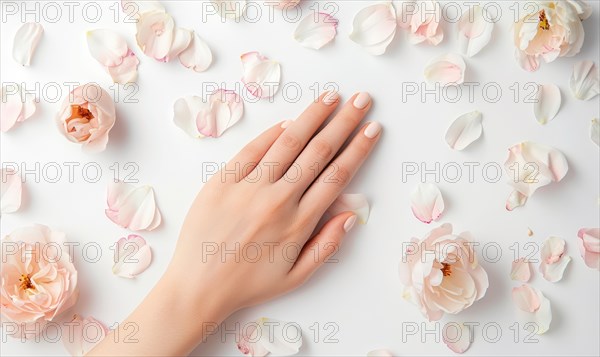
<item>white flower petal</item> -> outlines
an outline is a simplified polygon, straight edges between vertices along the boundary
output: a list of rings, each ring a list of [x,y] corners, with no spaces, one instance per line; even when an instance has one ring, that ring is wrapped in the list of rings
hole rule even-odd
[[[549,300],[537,289],[533,288],[528,285],[524,285],[517,288],[513,288],[513,300],[517,306],[522,323],[533,323],[537,327],[535,333],[540,334],[547,332],[550,326],[552,318],[551,305]]]
[[[136,82],[137,76],[137,68],[140,62],[136,55],[129,49],[126,55],[120,65],[115,66],[107,67],[106,68],[111,77],[115,83],[123,84]]]
[[[161,215],[159,210],[156,205],[153,188],[149,186],[144,186],[136,187],[130,184],[119,181],[118,183],[110,182],[108,189],[108,196],[107,201],[108,207],[105,211],[107,217],[120,226],[135,231],[145,230],[149,231],[154,229],[161,223]]]
[[[573,94],[578,100],[589,100],[598,95],[600,91],[599,78],[599,72],[595,63],[591,61],[587,60],[585,61],[577,62],[574,66],[573,72],[570,81],[570,87]]]
[[[111,30],[103,29],[97,29],[87,32],[87,40],[88,48],[92,56],[101,64],[107,67],[120,65],[128,52],[128,47],[126,41],[117,33]]]
[[[242,98],[235,91],[219,89],[209,96],[208,108],[200,111],[196,119],[196,125],[199,133],[204,136],[209,137],[219,137],[229,128],[234,125],[242,118],[244,109]]]
[[[11,83],[3,86],[0,90],[0,131],[6,132],[12,129],[17,123],[22,122],[31,117],[36,111],[36,101],[35,96],[31,93],[25,93],[22,87],[15,83]]]
[[[119,239],[115,251],[114,264],[112,270],[115,275],[122,277],[131,279],[143,272],[149,267],[152,259],[152,255],[150,247],[142,237],[138,235],[129,235],[128,237]]]
[[[393,357],[392,353],[389,351],[384,349],[380,349],[378,350],[374,350],[367,353],[367,357]]]
[[[353,28],[350,37],[351,40],[360,45],[368,52],[373,55],[380,55],[384,54],[388,46],[392,41],[395,35],[397,26],[396,19],[396,13],[391,2],[384,2],[371,5],[359,11],[355,16],[353,22]]]
[[[203,135],[199,133],[196,123],[197,114],[204,108],[205,104],[199,96],[188,96],[177,100],[174,105],[174,123],[185,132],[189,135],[196,138],[203,137]]]
[[[328,209],[328,212],[331,216],[335,216],[341,213],[349,211],[353,212],[357,215],[359,224],[366,224],[368,220],[370,212],[370,207],[366,195],[362,194],[341,194]]]
[[[538,310],[541,304],[541,302],[537,293],[532,287],[526,284],[521,285],[523,286],[512,288],[512,297],[513,301],[519,310],[532,313]]]
[[[540,270],[545,280],[552,282],[557,282],[561,280],[565,270],[571,259],[570,257],[564,255],[566,242],[564,240],[557,237],[549,237],[544,243],[540,252],[541,257]]]
[[[251,95],[258,98],[270,98],[278,91],[281,77],[281,68],[279,63],[261,55],[259,52],[250,52],[242,55],[241,59],[243,67],[243,74],[242,81]]]
[[[581,228],[578,233],[578,244],[581,255],[585,263],[588,267],[593,269],[600,270],[600,228]]]
[[[18,63],[24,66],[29,66],[31,62],[31,59],[42,36],[43,32],[43,28],[41,24],[29,22],[22,25],[16,33],[15,36],[13,46],[13,59]]]
[[[440,190],[435,184],[427,183],[420,183],[411,194],[411,208],[416,218],[425,223],[428,224],[439,219],[445,208],[443,197]]]
[[[238,348],[243,354],[253,356],[264,356],[270,353],[275,356],[287,356],[297,354],[302,346],[302,332],[300,326],[295,323],[286,322],[268,318],[262,318],[242,329],[243,333],[238,344]]]
[[[515,191],[512,191],[507,200],[506,204],[506,208],[508,211],[512,211],[517,208],[525,205],[528,199],[528,197],[517,190],[513,190]]]
[[[236,20],[243,16],[246,7],[247,1],[245,0],[211,0],[214,4],[218,12],[222,18]]]
[[[121,0],[121,6],[124,13],[133,19],[139,19],[140,15],[145,12],[156,11],[165,12],[165,9],[159,1],[155,0]]]
[[[454,121],[447,131],[445,138],[450,148],[457,150],[462,150],[478,139],[480,138],[483,129],[481,124],[482,120],[482,114],[478,111],[474,111],[460,116]]]
[[[596,118],[592,120],[590,128],[590,137],[593,142],[598,146],[600,146],[600,124],[599,120]]]
[[[489,42],[491,38],[494,26],[494,23],[489,20],[490,18],[486,11],[483,7],[478,5],[471,7],[463,13],[458,23],[459,33],[459,46],[464,54],[470,58],[480,52]]]
[[[468,326],[462,323],[447,323],[444,327],[442,333],[442,337],[445,344],[454,352],[458,354],[462,354],[468,350],[470,346],[472,341],[471,330]]]
[[[202,72],[208,69],[212,63],[212,53],[209,47],[206,42],[201,39],[197,34],[193,34],[191,42],[188,47],[179,54],[179,59],[182,64],[186,67],[191,69],[197,72]]]
[[[559,112],[561,104],[561,94],[559,88],[553,84],[546,84],[544,85],[539,85],[534,104],[534,113],[537,120],[540,124],[546,124],[553,119]]]
[[[310,14],[300,21],[294,33],[294,39],[305,47],[317,50],[332,41],[335,37],[337,33],[338,20],[328,14],[319,12]]]
[[[510,276],[512,280],[518,281],[526,283],[531,279],[531,266],[529,262],[524,258],[520,258],[512,262],[512,267]]]
[[[442,55],[432,60],[425,69],[424,74],[427,81],[431,83],[439,83],[443,86],[450,85],[454,85],[463,84],[466,66],[464,61],[460,55],[450,53],[448,54]]]
[[[186,32],[179,29],[176,34],[175,24],[172,16],[162,10],[154,10],[141,13],[136,23],[137,30],[136,37],[137,44],[146,55],[162,62],[168,62],[175,51],[180,51],[175,54],[176,56],[190,44],[185,42],[186,37]],[[188,39],[191,40],[191,34]]]
[[[70,322],[62,325],[62,330],[61,339],[65,348],[71,356],[84,356],[106,337],[110,330],[101,322],[90,316],[86,317],[83,320],[77,313]]]
[[[9,169],[1,169],[0,172],[1,177],[0,188],[0,213],[2,214],[15,212],[20,208],[22,199],[22,181],[20,175],[16,171]]]

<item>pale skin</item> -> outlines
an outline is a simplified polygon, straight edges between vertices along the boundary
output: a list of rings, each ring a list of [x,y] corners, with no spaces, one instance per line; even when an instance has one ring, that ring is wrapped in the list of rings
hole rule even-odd
[[[226,170],[237,174],[222,175],[218,172],[205,184],[193,203],[183,224],[174,255],[165,273],[150,293],[120,326],[119,336],[127,336],[126,323],[134,323],[138,326],[137,343],[124,343],[109,336],[86,355],[93,356],[187,355],[209,334],[208,326],[219,324],[235,311],[264,302],[299,287],[334,253],[356,221],[354,212],[343,212],[329,219],[316,231],[317,225],[329,207],[342,192],[368,157],[381,136],[382,126],[376,122],[360,124],[372,105],[371,97],[363,91],[354,95],[342,106],[338,94],[328,92],[311,104],[296,120],[279,123],[264,132],[242,149],[226,166]],[[221,247],[230,251],[238,248],[238,259],[232,254],[220,255]],[[293,179],[286,179],[286,169],[294,165]],[[248,244],[252,246],[247,256],[240,254]],[[255,247],[262,249],[259,258]]]

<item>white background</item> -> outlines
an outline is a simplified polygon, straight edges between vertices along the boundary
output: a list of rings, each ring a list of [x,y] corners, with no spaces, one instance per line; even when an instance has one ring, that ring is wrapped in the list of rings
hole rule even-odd
[[[277,121],[296,117],[314,96],[311,86],[337,82],[345,99],[358,91],[369,91],[375,100],[369,119],[381,121],[385,129],[381,142],[347,192],[367,193],[373,209],[368,224],[353,229],[336,257],[340,262],[324,267],[309,283],[291,294],[266,304],[234,314],[225,323],[228,328],[263,316],[300,323],[304,331],[303,355],[363,355],[375,348],[388,348],[397,355],[440,355],[452,353],[430,333],[423,344],[420,335],[403,338],[402,323],[425,323],[425,319],[414,306],[402,299],[397,270],[403,241],[423,236],[432,228],[416,220],[410,211],[408,195],[421,178],[413,175],[403,184],[402,175],[403,162],[426,163],[429,168],[455,161],[464,168],[459,183],[439,182],[448,206],[442,222],[452,222],[457,231],[470,230],[481,244],[496,242],[501,248],[501,260],[493,263],[494,249],[482,261],[491,281],[486,297],[462,314],[441,321],[480,321],[469,355],[599,355],[599,274],[585,266],[575,245],[579,228],[599,226],[599,152],[588,136],[591,119],[599,116],[598,97],[586,103],[573,99],[568,84],[574,62],[590,58],[598,64],[599,3],[593,3],[594,15],[584,23],[586,38],[582,52],[574,58],[561,58],[533,73],[524,72],[514,61],[511,30],[514,14],[509,3],[500,2],[503,12],[488,47],[467,62],[466,82],[479,82],[473,103],[465,95],[455,104],[429,96],[425,104],[417,95],[402,101],[402,82],[423,82],[423,67],[432,57],[457,50],[456,24],[444,22],[445,39],[438,47],[410,45],[401,29],[383,57],[372,57],[349,39],[353,16],[367,1],[339,2],[339,26],[336,41],[320,51],[305,49],[291,38],[296,25],[285,21],[278,10],[272,24],[264,12],[260,22],[223,23],[214,14],[203,23],[201,2],[172,2],[165,5],[180,27],[194,28],[212,47],[216,61],[206,73],[196,74],[175,62],[163,64],[146,57],[135,44],[135,25],[114,21],[114,2],[101,2],[103,17],[98,23],[85,22],[78,7],[75,22],[70,22],[66,12],[56,24],[41,19],[46,31],[30,67],[22,68],[11,59],[13,34],[21,24],[20,16],[9,16],[1,29],[1,82],[25,82],[29,88],[54,82],[98,82],[106,88],[112,85],[109,77],[88,53],[85,37],[86,30],[105,27],[123,34],[140,59],[138,103],[122,103],[127,90],[117,95],[117,119],[106,152],[87,155],[59,134],[53,118],[61,103],[41,102],[33,118],[1,137],[2,162],[24,163],[28,168],[53,162],[97,162],[103,169],[101,181],[89,184],[76,168],[74,184],[68,182],[66,165],[59,183],[36,182],[28,175],[24,206],[20,212],[2,217],[2,237],[19,227],[39,222],[65,232],[69,240],[81,243],[98,242],[104,251],[99,263],[85,262],[80,248],[75,255],[81,293],[78,304],[62,318],[69,319],[73,313],[92,315],[111,326],[124,319],[144,297],[163,272],[171,256],[185,212],[202,183],[202,162],[225,162],[249,140]],[[289,103],[279,92],[272,102],[246,103],[244,119],[218,140],[192,140],[172,123],[172,105],[177,98],[190,94],[202,95],[202,82],[226,83],[232,90],[241,77],[240,54],[256,50],[282,63],[283,83],[296,82],[304,90],[298,103]],[[104,214],[107,182],[114,177],[109,167],[114,163],[136,162],[140,169],[135,178],[154,187],[165,222],[155,231],[142,234],[152,246],[154,258],[151,268],[133,281],[111,275],[111,244],[128,233],[107,219]],[[554,318],[549,332],[533,343],[524,343],[527,332],[521,329],[515,343],[516,312],[510,297],[512,287],[520,285],[509,278],[513,244],[540,243],[550,235],[563,238],[573,259],[561,283],[547,283],[536,271],[532,283],[551,300]],[[567,156],[571,170],[562,183],[539,190],[524,208],[508,213],[503,206],[510,191],[506,175],[497,183],[486,182],[480,170],[485,163],[503,164],[509,147],[526,139],[558,148]],[[522,88],[527,82],[554,83],[560,87],[564,101],[558,117],[545,127],[535,122],[532,105],[515,98],[510,86],[517,82]],[[463,152],[450,151],[442,137],[454,117],[477,109],[484,114],[484,134],[481,140]],[[15,341],[2,342],[2,355],[65,355],[61,343]],[[193,352],[198,355],[238,355],[232,334],[214,337]],[[488,103],[480,90],[487,82],[497,82],[504,91],[498,103]],[[503,334],[497,343],[486,341],[481,327],[487,323],[497,323]],[[328,321],[337,324],[336,343],[325,343],[324,337],[334,329],[323,327]],[[464,162],[480,163],[470,184]],[[311,1],[303,1],[302,14],[308,15]],[[185,279],[202,279],[190,271],[181,284],[185,290]],[[315,340],[314,324],[319,323],[320,336]],[[494,339],[496,332],[491,328],[485,338]],[[528,238],[528,226],[536,233]],[[61,99],[68,95],[63,85]]]

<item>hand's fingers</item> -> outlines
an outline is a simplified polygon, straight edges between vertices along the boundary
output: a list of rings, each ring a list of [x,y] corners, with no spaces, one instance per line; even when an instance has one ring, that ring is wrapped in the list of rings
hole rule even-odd
[[[261,166],[268,166],[269,175],[263,175],[264,180],[276,181],[280,179],[285,172],[287,168],[297,157],[314,134],[335,109],[339,101],[338,93],[327,92],[319,97],[318,101],[312,103],[296,120],[291,123],[275,142],[262,159]]]
[[[300,202],[300,214],[314,215],[316,213],[323,213],[334,201],[348,184],[366,159],[379,139],[382,128],[380,124],[376,122],[371,122],[363,126],[350,143],[340,154],[323,172],[305,193]]]
[[[337,251],[343,237],[353,226],[358,218],[353,212],[344,212],[332,218],[322,227],[320,231],[305,244],[301,252],[294,265],[288,274],[289,283],[292,288],[299,286],[304,282]]]
[[[288,176],[293,178],[287,181],[282,179],[282,184],[287,184],[301,196],[327,165],[333,158],[364,117],[370,108],[371,104],[371,99],[368,93],[364,92],[356,94],[346,103],[342,109],[309,143],[289,170]]]
[[[262,133],[257,137],[246,145],[242,150],[225,165],[225,169],[221,173],[221,179],[227,182],[239,182],[246,177],[251,175],[254,169],[280,135],[291,121],[285,121],[276,124]]]

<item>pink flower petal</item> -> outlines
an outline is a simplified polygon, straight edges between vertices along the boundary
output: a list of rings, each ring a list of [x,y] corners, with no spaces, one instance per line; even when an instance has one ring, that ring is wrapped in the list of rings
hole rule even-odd
[[[136,25],[137,27],[136,40],[141,50],[148,56],[160,61],[167,61],[173,45],[175,33],[175,24],[173,18],[168,14],[163,11],[156,10],[141,13]]]
[[[146,186],[134,187],[133,185],[119,181],[118,183],[110,182],[108,189],[108,197],[107,199],[108,207],[105,211],[107,217],[120,226],[134,231],[147,230],[149,231],[154,229],[161,223],[161,215],[155,203],[154,192],[150,186]]]
[[[450,53],[438,57],[431,61],[425,69],[424,74],[427,81],[431,83],[439,83],[443,86],[450,85],[456,85],[464,83],[464,76],[466,65],[463,59],[458,55]]]
[[[512,295],[513,301],[520,310],[533,313],[539,309],[541,303],[539,297],[534,289],[528,285],[524,284],[520,287],[512,288]]]
[[[468,350],[470,346],[472,341],[471,330],[467,325],[460,323],[452,323],[454,322],[445,324],[442,333],[443,341],[452,351],[458,354],[462,354]]]
[[[17,123],[22,122],[31,117],[36,112],[36,100],[33,94],[29,93],[25,93],[22,87],[15,83],[11,83],[3,86],[0,90],[0,130],[3,132],[7,132],[13,128]]]
[[[546,124],[556,116],[561,106],[561,94],[559,88],[553,84],[548,84],[544,85],[539,85],[534,104],[534,113],[537,120],[540,124]]]
[[[4,214],[16,212],[21,207],[22,193],[22,180],[20,176],[17,172],[10,169],[1,169],[0,172],[1,177],[0,188],[0,213]]]
[[[128,51],[128,47],[126,41],[117,33],[111,30],[103,29],[98,29],[87,32],[87,40],[88,48],[92,56],[101,64],[106,67],[117,66],[121,64]]]
[[[600,75],[597,67],[595,63],[591,61],[583,61],[575,63],[572,75],[570,81],[570,87],[571,91],[575,97],[580,100],[589,100],[600,94],[600,81],[599,77]]]
[[[301,336],[301,331],[299,326],[291,323],[268,318],[261,318],[251,324],[247,324],[241,329],[242,333],[240,341],[237,345],[238,348],[243,354],[253,356],[264,356],[270,354],[277,356],[287,356],[297,354],[302,346],[302,338],[296,338],[293,336]]]
[[[337,33],[338,20],[328,14],[319,12],[310,14],[300,21],[294,33],[294,39],[305,47],[317,50],[321,48],[333,40]]]
[[[191,42],[188,47],[179,54],[179,60],[186,68],[190,68],[196,72],[202,72],[206,70],[210,67],[213,58],[212,53],[206,42],[201,39],[197,34],[193,34]]]
[[[555,237],[549,237],[544,243],[541,249],[540,254],[541,256],[540,271],[545,279],[551,282],[557,282],[561,280],[565,270],[571,259],[570,257],[565,255],[565,246],[566,242],[562,239]]]
[[[529,262],[524,258],[520,258],[512,262],[511,279],[525,283],[531,279],[531,267]]]
[[[115,252],[115,258],[113,268],[112,270],[115,275],[122,277],[131,279],[143,272],[149,267],[152,259],[152,255],[150,247],[142,237],[138,235],[129,235],[128,237],[119,239]]]
[[[129,49],[121,64],[117,66],[107,67],[108,72],[115,83],[123,84],[136,82],[137,76],[137,68],[140,62],[135,54]]]
[[[83,319],[78,315],[74,315],[73,319],[69,322],[64,324],[62,327],[61,339],[65,347],[71,356],[84,356],[106,337],[110,330],[101,322],[90,316]]]
[[[438,2],[434,0],[409,0],[398,4],[397,16],[399,27],[409,30],[408,37],[409,43],[414,44],[425,43],[436,46],[443,40],[444,36],[443,30],[439,23],[442,17],[441,8]]]
[[[462,150],[478,139],[479,139],[482,133],[483,129],[481,124],[482,120],[482,114],[478,111],[473,111],[460,116],[452,124],[447,131],[445,138],[450,148],[457,150]]]
[[[281,68],[279,63],[264,56],[257,52],[249,52],[242,55],[241,59],[243,67],[243,74],[242,81],[245,85],[251,95],[257,98],[270,98],[277,92],[280,84],[281,76]]]
[[[384,54],[387,48],[392,41],[395,35],[397,26],[396,21],[396,13],[391,2],[384,2],[368,6],[359,11],[355,16],[353,22],[353,28],[350,37],[352,41],[360,45],[369,53],[373,55],[380,55]]]
[[[464,55],[471,57],[480,52],[489,42],[491,38],[494,26],[494,25],[486,11],[483,7],[478,5],[471,7],[463,13],[458,23],[459,35],[459,45]]]
[[[31,62],[31,59],[42,36],[43,32],[43,28],[41,24],[29,22],[22,25],[16,33],[15,36],[13,46],[13,58],[15,61],[23,66],[29,66]]]
[[[378,350],[374,350],[367,353],[367,357],[393,357],[392,353],[388,350],[384,349],[380,349]]]
[[[175,28],[174,33],[173,40],[169,51],[166,57],[161,60],[165,62],[169,62],[172,59],[179,57],[183,52],[191,46],[194,39],[193,31],[187,29],[179,28]],[[189,52],[183,56],[187,59],[191,59],[190,53],[194,52]],[[192,51],[196,51],[196,47],[189,50]],[[199,63],[199,68],[205,64]],[[212,56],[211,59],[212,62]]]
[[[436,185],[429,183],[420,183],[411,194],[411,208],[416,218],[427,224],[438,220],[444,211],[445,207],[443,197],[440,190]]]
[[[593,269],[600,270],[600,228],[584,228],[578,231],[578,246],[582,257],[585,263],[588,267]]]
[[[341,194],[328,209],[327,211],[331,216],[335,216],[341,213],[349,211],[353,212],[357,215],[359,224],[366,224],[369,218],[370,208],[366,195],[362,194]]]
[[[534,332],[537,334],[543,334],[548,331],[552,320],[552,314],[550,301],[538,289],[532,288],[528,285],[522,285],[521,287],[513,288],[513,300],[517,307],[520,318],[523,324],[532,323],[537,327]]]
[[[145,12],[154,11],[165,12],[165,8],[160,3],[160,1],[154,0],[121,0],[121,6],[124,13],[133,19],[139,19],[140,15]]]

